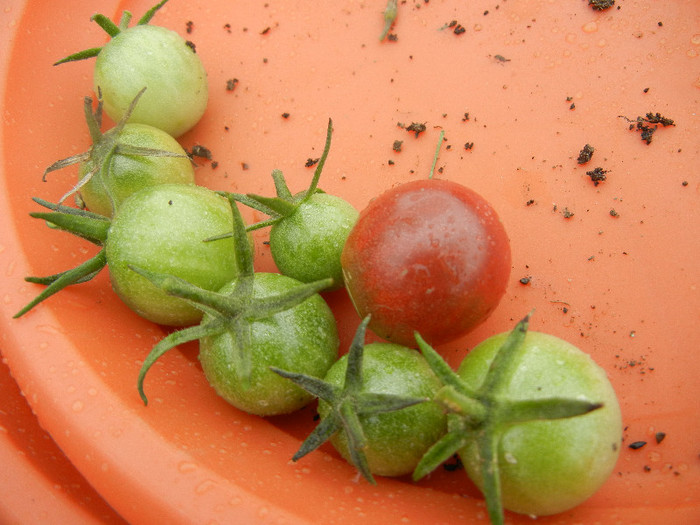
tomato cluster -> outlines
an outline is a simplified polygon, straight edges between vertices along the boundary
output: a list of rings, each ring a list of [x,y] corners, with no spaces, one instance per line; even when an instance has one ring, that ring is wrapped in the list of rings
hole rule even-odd
[[[78,267],[49,276],[26,279],[47,286],[17,317],[69,285],[85,282],[107,266],[114,291],[135,313],[159,324],[179,327],[151,349],[137,378],[138,392],[146,403],[145,376],[154,362],[170,349],[189,341],[198,341],[202,371],[218,394],[239,409],[262,416],[294,412],[318,397],[319,424],[292,458],[296,461],[328,441],[373,484],[377,475],[423,477],[454,454],[459,454],[469,477],[483,490],[492,523],[503,523],[503,508],[537,516],[561,512],[583,502],[607,479],[618,457],[622,422],[617,400],[604,371],[582,352],[559,338],[528,331],[529,315],[509,334],[493,336],[471,351],[456,372],[431,347],[462,337],[494,312],[506,290],[511,268],[510,243],[494,207],[472,190],[454,182],[429,177],[395,186],[372,200],[360,214],[342,198],[325,193],[317,186],[331,145],[332,123],[329,119],[325,148],[308,189],[293,195],[280,171],[273,171],[276,196],[217,192],[195,184],[193,166],[175,137],[194,126],[206,107],[206,74],[192,47],[168,29],[148,25],[163,0],[129,29],[130,13],[117,25],[98,14],[94,18],[113,38],[103,47],[72,55],[61,62],[97,56],[94,79],[99,106],[86,97],[85,114],[93,144],[88,152],[56,162],[46,173],[80,162],[79,179],[57,204],[34,199],[50,211],[31,215],[100,246],[98,254]],[[361,320],[348,354],[341,357],[335,318],[320,292],[345,287]],[[269,245],[279,273],[255,273],[249,231],[270,226]],[[270,217],[246,227],[239,208],[244,204]],[[102,108],[118,123],[102,133]],[[79,208],[61,204],[72,192],[80,196]],[[367,328],[385,340],[364,346]]]

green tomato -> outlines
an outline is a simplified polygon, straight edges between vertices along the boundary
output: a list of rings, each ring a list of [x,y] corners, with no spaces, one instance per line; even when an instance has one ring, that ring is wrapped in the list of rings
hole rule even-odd
[[[503,507],[514,512],[536,516],[560,513],[580,504],[598,490],[612,472],[620,451],[622,435],[621,414],[617,398],[604,370],[586,354],[571,344],[554,336],[537,332],[528,332],[525,336],[523,357],[502,393],[503,397],[513,401],[552,398],[586,399],[604,406],[585,415],[562,419],[532,421],[510,425],[502,430],[498,453]],[[473,349],[462,362],[457,373],[468,386],[475,390],[482,384],[494,356],[509,335],[501,334],[486,340]],[[472,441],[459,452],[469,477],[482,488],[482,466],[476,442]]]
[[[232,221],[231,210],[227,200],[209,189],[193,185],[163,184],[141,190],[125,200],[114,216],[104,245],[113,288],[123,301],[140,315],[156,323],[167,325],[184,325],[198,323],[203,313],[183,299],[171,296],[156,287],[145,278],[130,269],[131,264],[152,271],[170,274],[208,290],[217,290],[238,275],[232,237],[213,242],[203,241],[230,230]]]
[[[335,319],[329,307],[320,295],[315,294],[296,306],[270,316],[250,322],[250,341],[247,350],[251,363],[249,385],[242,381],[233,364],[227,340],[236,336],[230,332],[201,339],[199,356],[205,376],[219,395],[238,408],[249,413],[264,416],[291,413],[303,407],[313,399],[312,395],[270,370],[272,366],[315,376],[323,376],[337,358],[339,342]],[[253,284],[253,300],[257,301],[290,291],[299,286],[300,282],[276,273],[255,273]],[[230,294],[237,285],[235,281],[223,287],[219,292],[224,295]],[[202,325],[206,325],[214,320],[211,315],[205,314]]]
[[[160,129],[144,124],[126,124],[119,133],[116,151],[109,159],[108,163],[93,174],[85,184],[80,187],[80,195],[89,211],[110,217],[122,201],[132,194],[149,186],[168,183],[181,184],[195,184],[194,169],[184,150],[174,138]],[[180,157],[160,156],[145,156],[119,153],[119,145],[158,150],[181,155]],[[94,159],[90,158],[80,165],[79,180],[97,168]]]
[[[281,219],[272,226],[270,233],[270,247],[272,256],[280,272],[303,282],[310,282],[328,277],[334,278],[333,290],[343,287],[343,275],[340,258],[345,242],[358,217],[358,211],[343,198],[323,193],[315,193],[300,204],[292,214]]]
[[[193,127],[202,117],[208,103],[208,85],[206,72],[200,58],[186,40],[173,31],[159,26],[142,24],[121,30],[104,45],[97,56],[93,81],[95,92],[101,92],[105,111],[115,121],[120,120],[139,91],[146,87],[146,92],[130,117],[130,122],[147,124],[162,129],[174,137],[178,137]]]
[[[393,411],[359,416],[367,446],[363,450],[371,473],[386,476],[398,476],[411,473],[428,448],[444,434],[446,429],[446,417],[442,409],[435,403],[425,402]],[[432,398],[442,385],[425,360],[417,351],[399,345],[387,343],[373,343],[365,346],[362,364],[362,392],[389,394],[407,398]],[[347,354],[332,366],[325,378],[326,382],[339,387],[343,387],[347,366]],[[331,436],[330,441],[344,459],[352,463],[348,440],[346,432],[340,431]],[[322,420],[329,416],[330,406],[324,400],[319,400],[318,412]]]

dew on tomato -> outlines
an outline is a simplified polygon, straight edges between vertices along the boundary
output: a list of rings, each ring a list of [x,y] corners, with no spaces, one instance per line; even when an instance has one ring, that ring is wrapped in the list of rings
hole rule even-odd
[[[418,331],[431,344],[441,344],[460,337],[483,321],[494,311],[506,289],[511,267],[511,255],[507,234],[495,211],[487,201],[470,189],[450,181],[432,179],[414,181],[392,188],[372,201],[362,212],[346,243],[341,260],[347,289],[360,316],[372,315],[370,327],[376,334],[390,341],[414,347],[413,332]]]

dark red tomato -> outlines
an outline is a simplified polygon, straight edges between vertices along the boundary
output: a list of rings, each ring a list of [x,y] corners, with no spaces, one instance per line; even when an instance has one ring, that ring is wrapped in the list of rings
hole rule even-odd
[[[432,344],[441,344],[458,338],[486,319],[496,307],[505,291],[511,268],[511,255],[508,237],[503,226],[491,205],[475,192],[457,183],[444,180],[430,179],[414,181],[392,188],[370,202],[348,237],[341,258],[346,286],[360,317],[372,314],[370,328],[378,335],[390,341],[411,347],[415,347],[414,330]]]

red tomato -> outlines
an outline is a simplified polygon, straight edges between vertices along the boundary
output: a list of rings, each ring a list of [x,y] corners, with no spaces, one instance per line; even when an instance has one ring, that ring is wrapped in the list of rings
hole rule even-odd
[[[379,336],[398,344],[415,347],[414,330],[432,344],[441,344],[458,338],[486,319],[496,307],[505,291],[511,268],[511,255],[508,237],[503,226],[491,205],[475,192],[459,184],[444,180],[428,179],[414,181],[392,188],[373,200],[361,214],[344,247],[341,260],[347,289],[360,316],[372,315],[370,328]]]

